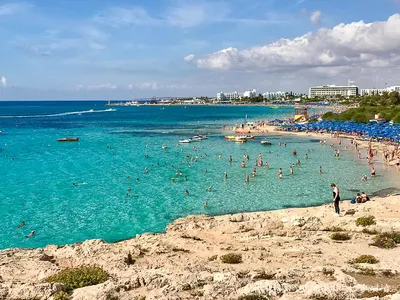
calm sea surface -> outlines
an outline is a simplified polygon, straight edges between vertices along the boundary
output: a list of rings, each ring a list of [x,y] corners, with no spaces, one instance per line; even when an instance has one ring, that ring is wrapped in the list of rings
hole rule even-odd
[[[250,120],[271,119],[292,115],[293,108],[243,107],[117,107],[110,109],[104,106],[105,102],[0,102],[0,178],[0,249],[11,247],[40,247],[49,244],[63,244],[101,237],[110,242],[131,237],[138,233],[163,231],[166,225],[177,218],[193,214],[205,213],[211,215],[316,205],[331,201],[330,182],[336,182],[341,189],[342,198],[353,196],[356,189],[369,193],[394,186],[393,180],[382,175],[363,183],[359,180],[363,174],[370,174],[365,162],[355,159],[352,150],[341,150],[342,155],[339,160],[334,158],[332,147],[319,145],[318,140],[273,136],[268,138],[274,145],[270,147],[260,145],[260,138],[244,144],[237,144],[225,141],[220,129],[222,125],[243,122],[246,115]],[[244,183],[246,173],[250,175],[260,152],[271,168],[258,168],[256,177],[250,176],[250,184]],[[201,142],[177,146],[177,142],[195,134],[207,134],[209,139]],[[289,176],[289,166],[297,160],[291,153],[296,148],[302,165],[295,167],[294,176]],[[79,143],[57,143],[58,137],[79,137]],[[250,159],[246,168],[239,167],[245,153],[249,154]],[[33,229],[37,235],[29,239],[24,237]],[[279,181],[278,170],[283,167],[284,179]],[[277,146],[279,141],[288,143],[286,148]],[[176,169],[182,172],[187,181],[181,176],[176,177]],[[16,229],[23,219],[26,224],[23,228]],[[321,165],[325,172],[320,176],[318,171]],[[228,179],[224,180],[224,172],[228,172]],[[230,154],[234,162],[227,162]],[[185,195],[185,190],[189,190],[190,196]],[[202,206],[207,200],[209,207]],[[189,164],[184,158],[189,155]],[[162,144],[168,147],[164,152]],[[212,192],[206,191],[212,185]],[[308,151],[309,159],[304,158]]]

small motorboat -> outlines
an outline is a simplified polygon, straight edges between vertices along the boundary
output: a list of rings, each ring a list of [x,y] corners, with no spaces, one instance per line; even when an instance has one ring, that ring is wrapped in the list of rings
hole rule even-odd
[[[248,139],[246,137],[242,136],[238,136],[236,137],[235,137],[234,141],[236,142],[243,143],[248,141]]]
[[[191,139],[196,140],[200,140],[198,141],[208,139],[208,137],[206,136],[200,135],[196,135]]]
[[[272,144],[270,141],[264,140],[262,141],[261,142],[262,145],[266,145],[271,146]]]
[[[228,140],[234,140],[235,138],[235,136],[225,136],[225,139]]]
[[[79,141],[79,138],[75,137],[73,138],[63,138],[56,140],[59,142],[75,142]]]
[[[183,139],[185,140],[180,140],[179,143],[190,143],[193,141],[190,139]]]

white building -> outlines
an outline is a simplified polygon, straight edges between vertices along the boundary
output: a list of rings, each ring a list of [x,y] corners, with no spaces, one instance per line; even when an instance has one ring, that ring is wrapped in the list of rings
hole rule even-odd
[[[309,98],[313,98],[317,96],[333,96],[340,95],[344,97],[357,96],[359,92],[359,87],[357,86],[344,86],[329,85],[325,85],[321,86],[309,87]]]
[[[380,89],[362,89],[361,91],[361,95],[381,95],[385,92],[389,93],[395,91],[399,92],[400,94],[400,86],[391,86],[386,88]]]
[[[257,93],[255,89],[247,91],[246,90],[243,94],[243,97],[253,98],[257,96]]]
[[[278,91],[276,92],[266,92],[262,94],[265,99],[280,99],[284,97],[285,97],[286,93],[287,92]]]
[[[225,93],[223,92],[217,93],[217,100],[220,101],[230,101],[237,100],[241,98],[241,95],[236,91],[234,92],[229,93]]]

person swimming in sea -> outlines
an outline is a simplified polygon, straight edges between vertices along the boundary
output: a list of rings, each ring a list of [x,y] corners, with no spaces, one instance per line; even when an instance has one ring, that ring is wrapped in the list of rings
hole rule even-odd
[[[322,166],[320,166],[319,171],[320,176],[322,173]]]
[[[185,190],[185,195],[189,195],[189,191],[187,190]]]
[[[227,172],[224,172],[224,179],[227,179],[228,177],[228,176]]]
[[[17,228],[23,228],[21,227],[25,226],[25,222],[23,220],[18,226]]]
[[[230,163],[232,163],[233,160],[231,155],[230,154],[228,161]]]
[[[208,192],[211,192],[212,190],[212,186],[209,186],[207,189]]]
[[[35,235],[35,231],[33,231],[35,230],[31,231],[31,233],[26,236],[26,238],[30,238],[34,236]]]
[[[246,174],[245,179],[245,183],[249,183],[249,176],[250,175]]]
[[[290,175],[293,175],[293,168],[294,167],[290,166]]]

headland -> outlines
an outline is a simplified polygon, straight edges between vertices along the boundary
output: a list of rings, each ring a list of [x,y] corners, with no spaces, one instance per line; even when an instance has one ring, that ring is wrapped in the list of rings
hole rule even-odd
[[[211,217],[203,215],[191,216],[174,221],[163,234],[142,234],[134,238],[111,244],[100,240],[90,240],[72,245],[58,246],[52,245],[39,249],[9,249],[0,252],[0,299],[50,299],[55,293],[66,289],[65,285],[58,283],[48,283],[44,280],[66,268],[95,265],[101,267],[110,276],[104,283],[75,289],[68,292],[73,300],[96,299],[237,299],[379,299],[374,296],[382,296],[380,299],[399,299],[400,248],[394,244],[387,248],[378,248],[382,232],[400,232],[400,195],[392,195],[360,204],[350,204],[348,200],[342,202],[342,217],[335,216],[331,204],[309,208],[299,208]],[[372,226],[356,220],[365,217],[373,217]]]

